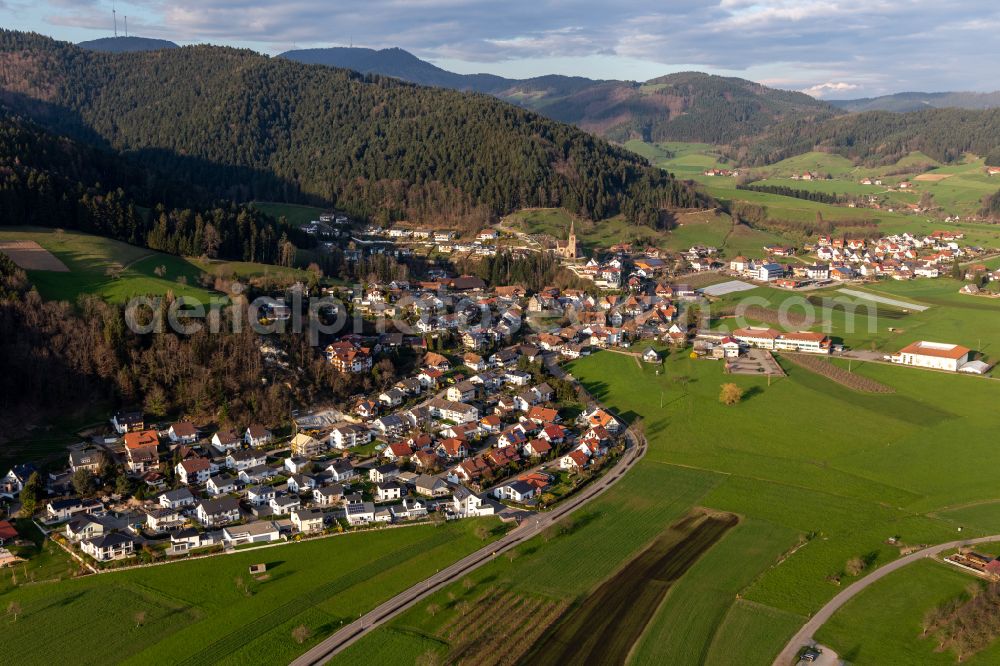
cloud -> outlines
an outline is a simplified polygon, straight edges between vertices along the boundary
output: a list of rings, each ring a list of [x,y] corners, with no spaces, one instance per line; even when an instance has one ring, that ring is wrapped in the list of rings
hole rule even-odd
[[[828,82],[820,84],[814,85],[800,91],[814,97],[823,97],[830,94],[836,94],[858,90],[860,85],[844,82]]]
[[[378,48],[399,46],[425,58],[474,63],[503,63],[572,58],[602,54],[662,65],[664,73],[682,67],[727,72],[763,72],[766,79],[785,80],[796,89],[816,89],[817,94],[857,93],[874,94],[902,89],[1000,88],[1000,72],[990,65],[1000,59],[1000,42],[994,36],[1000,21],[1000,4],[971,0],[687,0],[510,0],[499,5],[493,0],[285,0],[133,0],[126,10],[121,2],[118,13],[129,13],[131,32],[186,42],[207,41],[248,45],[274,53],[294,43],[298,47],[354,44]],[[41,0],[50,24],[105,29],[110,22],[110,0]],[[855,89],[824,88],[824,84],[851,81]]]

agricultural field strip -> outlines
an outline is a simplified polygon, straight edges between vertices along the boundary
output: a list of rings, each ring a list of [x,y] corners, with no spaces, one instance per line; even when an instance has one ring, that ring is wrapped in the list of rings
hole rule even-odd
[[[702,516],[690,515],[674,524],[614,575],[603,583],[579,605],[558,621],[552,632],[536,645],[522,663],[539,664],[577,663],[589,659],[602,663],[623,663],[655,614],[670,589],[698,559],[738,522],[734,515],[716,516],[706,514]]]
[[[883,304],[921,312],[928,310],[930,306],[916,304],[900,300],[872,294],[867,292],[851,289],[842,288],[837,290],[847,295]]]

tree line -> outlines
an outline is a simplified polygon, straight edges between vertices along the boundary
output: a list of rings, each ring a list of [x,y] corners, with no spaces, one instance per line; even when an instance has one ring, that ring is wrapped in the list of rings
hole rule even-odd
[[[843,195],[793,188],[788,186],[776,185],[737,184],[735,189],[773,194],[817,202],[828,204],[842,204],[847,202],[848,198]]]

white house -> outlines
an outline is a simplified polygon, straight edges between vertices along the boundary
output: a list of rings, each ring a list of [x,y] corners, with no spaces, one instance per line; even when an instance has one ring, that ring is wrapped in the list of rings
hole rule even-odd
[[[247,500],[250,505],[255,506],[261,506],[269,504],[276,495],[274,488],[267,486],[255,486],[247,489]]]
[[[492,504],[487,503],[480,497],[473,493],[463,486],[458,486],[455,491],[453,496],[452,505],[453,512],[460,517],[472,517],[494,515],[494,508]]]
[[[214,500],[205,500],[199,503],[196,509],[196,515],[199,522],[206,527],[215,527],[238,521],[240,517],[239,503],[235,498],[229,497],[222,497]]]
[[[515,480],[497,487],[492,491],[494,496],[498,499],[511,501],[521,503],[525,503],[536,495],[537,488],[533,485],[521,480]]]
[[[278,540],[281,536],[277,525],[271,521],[257,521],[246,524],[226,527],[223,531],[223,541],[232,545],[238,545],[250,543],[265,543]]]
[[[209,460],[205,458],[189,458],[178,463],[175,468],[178,479],[185,485],[198,484],[206,482],[210,476],[211,464]]]
[[[185,487],[174,490],[167,491],[159,496],[159,505],[164,508],[177,509],[195,505],[195,498],[189,489]]]
[[[244,441],[232,430],[217,431],[211,439],[212,445],[221,451],[226,452],[240,448]]]
[[[236,491],[236,480],[232,477],[226,474],[218,474],[210,477],[206,484],[206,490],[208,494],[213,496],[224,495]]]
[[[343,423],[334,427],[329,436],[330,446],[341,450],[369,443],[371,440],[371,433],[369,429],[360,425],[348,423]]]
[[[375,484],[375,497],[378,502],[385,502],[399,500],[402,495],[402,489],[400,485],[394,481],[386,481]]]
[[[244,441],[249,445],[253,447],[261,447],[266,445],[273,441],[273,436],[271,432],[263,426],[258,424],[253,424],[248,427],[244,434]]]
[[[198,441],[198,433],[193,424],[189,422],[179,422],[172,424],[168,430],[168,435],[170,440],[175,443],[184,443],[189,444]]]
[[[131,537],[118,533],[109,533],[83,541],[80,546],[82,551],[98,561],[107,561],[127,558],[132,556],[135,551],[135,542]]]

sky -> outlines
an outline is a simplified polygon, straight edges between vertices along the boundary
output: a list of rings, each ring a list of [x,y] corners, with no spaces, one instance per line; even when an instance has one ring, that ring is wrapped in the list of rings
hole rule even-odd
[[[116,9],[120,35],[127,15],[129,34],[169,39],[181,44],[210,43],[245,47],[273,55],[290,49],[332,46],[401,47],[448,70],[464,73],[489,72],[517,79],[553,73],[601,78],[644,80],[676,71],[696,70],[751,79],[775,87],[802,91],[825,99],[866,97],[903,91],[999,90],[1000,79],[1000,3],[987,0],[593,0],[365,0],[360,2],[337,0],[133,0],[129,2],[109,0],[0,0],[0,27],[30,30],[73,42],[113,35],[112,9]]]

